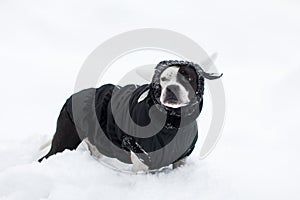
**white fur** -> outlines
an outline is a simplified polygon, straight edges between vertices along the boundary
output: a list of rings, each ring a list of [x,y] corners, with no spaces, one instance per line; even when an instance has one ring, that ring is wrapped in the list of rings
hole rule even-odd
[[[190,101],[188,97],[189,93],[182,85],[177,82],[177,76],[179,69],[179,67],[171,66],[173,67],[168,67],[167,69],[162,72],[160,79],[160,84],[162,88],[160,99],[161,103],[166,106],[170,107],[175,108],[181,107],[187,105]],[[171,85],[175,85],[179,86],[179,96],[177,97],[179,101],[178,104],[174,104],[164,103],[164,99],[166,98],[166,88]],[[161,80],[163,79],[168,79],[166,80]]]
[[[90,150],[91,155],[99,159],[100,158],[103,156],[98,150],[96,146],[91,143],[90,142],[88,139],[89,138],[85,138],[83,141],[87,144],[88,148],[89,152]]]
[[[133,164],[131,169],[133,172],[146,171],[148,170],[148,166],[143,163],[136,155],[135,153],[131,151],[131,155],[130,156],[132,164]],[[103,153],[102,155],[98,150],[95,145],[91,144],[87,138],[86,137],[83,141],[84,144],[86,144],[88,150],[90,151],[91,155],[98,159],[102,157],[103,157]]]
[[[148,166],[143,163],[136,155],[135,153],[131,151],[131,160],[133,165],[132,167],[132,171],[136,172],[141,171],[146,171],[148,170]]]

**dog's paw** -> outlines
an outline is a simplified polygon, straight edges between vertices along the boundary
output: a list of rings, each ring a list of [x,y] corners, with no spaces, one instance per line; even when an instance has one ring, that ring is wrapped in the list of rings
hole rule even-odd
[[[138,172],[143,171],[145,172],[149,170],[147,169],[149,169],[147,165],[146,165],[140,160],[139,159],[136,155],[136,154],[131,151],[131,160],[133,165],[132,166],[132,171],[134,172]]]

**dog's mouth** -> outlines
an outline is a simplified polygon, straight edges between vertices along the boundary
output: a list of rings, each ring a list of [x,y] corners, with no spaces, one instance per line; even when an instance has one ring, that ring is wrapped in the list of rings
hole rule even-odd
[[[180,95],[180,92],[179,87],[175,86],[177,87],[172,86],[174,87],[167,87],[165,88],[167,89],[163,90],[163,94],[161,96],[161,103],[165,106],[173,108],[177,108],[185,106],[189,103],[189,101],[186,97],[185,101],[183,97],[182,99],[182,95]]]
[[[163,99],[162,104],[165,106],[173,108],[177,108],[185,106],[189,104],[188,102],[183,102],[179,100],[178,99],[177,97],[172,95],[167,95],[169,96],[165,96],[167,97]]]
[[[174,108],[178,108],[188,105],[188,103],[173,102],[167,101],[169,102],[164,102],[163,105],[165,105],[167,107]]]

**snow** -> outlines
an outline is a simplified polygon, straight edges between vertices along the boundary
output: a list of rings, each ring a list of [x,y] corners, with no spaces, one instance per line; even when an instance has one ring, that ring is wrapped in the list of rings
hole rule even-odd
[[[222,199],[299,199],[300,162],[299,157],[300,144],[299,127],[299,83],[300,65],[299,61],[300,43],[300,3],[295,0],[267,0],[239,1],[235,0],[221,1],[217,0],[205,1],[161,1],[141,2],[136,0],[120,1],[100,1],[88,0],[84,2],[76,1],[41,1],[33,0],[23,1],[0,1],[0,87],[1,91],[0,106],[0,199],[101,199]],[[95,160],[85,150],[67,151],[50,158],[41,164],[36,162],[42,153],[38,148],[52,137],[55,130],[57,116],[65,100],[73,93],[75,80],[81,66],[87,56],[104,41],[121,32],[143,27],[153,27],[170,29],[186,35],[198,43],[210,54],[218,52],[216,66],[223,75],[227,106],[226,120],[222,136],[213,152],[204,160],[199,160],[199,149],[209,126],[211,111],[209,91],[206,89],[204,109],[199,120],[200,139],[197,148],[188,161],[187,166],[165,173],[142,175],[125,174],[111,170]],[[99,83],[117,81],[124,73],[141,64],[155,63],[163,59],[173,57],[159,52],[144,52],[130,55],[114,65]]]
[[[144,199],[159,199],[173,197],[176,199],[187,198],[197,198],[198,194],[197,189],[206,189],[204,196],[212,200],[215,196],[214,192],[216,189],[214,175],[210,175],[214,170],[207,171],[207,168],[202,163],[189,163],[189,166],[177,170],[173,172],[150,175],[134,175],[119,173],[105,167],[95,160],[91,158],[87,151],[83,152],[79,151],[73,152],[67,151],[63,153],[47,160],[41,164],[36,162],[32,163],[14,166],[2,171],[0,178],[2,184],[0,194],[9,199],[82,199],[89,198],[93,199],[97,198],[112,199],[132,199],[144,194]],[[182,192],[178,191],[174,197],[174,189],[182,190]],[[223,195],[228,195],[228,191],[224,190]]]

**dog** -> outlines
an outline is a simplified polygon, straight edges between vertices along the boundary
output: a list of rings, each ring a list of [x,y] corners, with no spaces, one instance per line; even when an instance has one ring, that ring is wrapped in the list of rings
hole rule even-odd
[[[98,88],[92,88],[81,91],[71,96],[64,105],[57,120],[57,128],[52,140],[51,148],[48,154],[38,160],[40,161],[66,149],[75,150],[83,140],[87,143],[91,154],[97,157],[105,156],[115,158],[124,163],[133,164],[133,171],[148,170],[155,170],[173,164],[173,169],[184,164],[185,160],[192,152],[195,146],[198,136],[198,130],[196,120],[201,112],[203,104],[204,84],[204,79],[214,80],[219,78],[223,75],[205,72],[199,65],[192,62],[186,61],[169,60],[160,62],[156,67],[151,83],[139,86],[133,85],[120,86],[109,84],[104,85]]]

